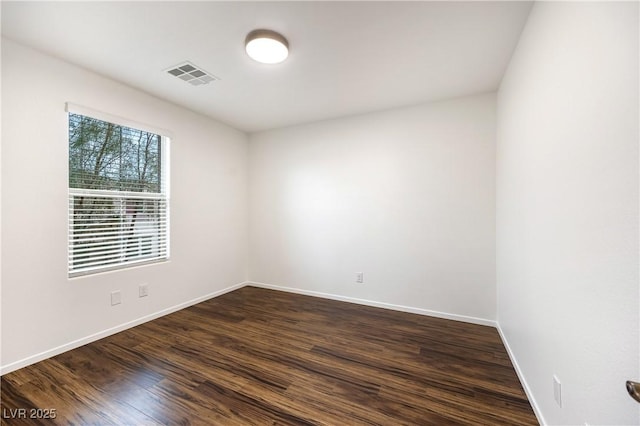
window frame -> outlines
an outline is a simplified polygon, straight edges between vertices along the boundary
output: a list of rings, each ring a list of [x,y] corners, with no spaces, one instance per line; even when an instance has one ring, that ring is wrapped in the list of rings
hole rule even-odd
[[[67,269],[69,278],[73,278],[126,269],[139,266],[166,262],[170,261],[170,175],[170,150],[171,132],[155,126],[148,125],[71,103],[66,103],[66,107],[67,177],[68,206],[67,219],[68,226],[67,239]],[[160,176],[160,192],[143,192],[94,189],[72,188],[69,181],[71,171],[69,166],[69,162],[71,153],[69,147],[69,132],[70,114],[80,115],[117,125],[159,135]],[[151,258],[126,260],[116,263],[104,265],[97,265],[84,268],[73,268],[73,259],[72,255],[74,248],[72,243],[74,235],[73,222],[73,198],[79,196],[110,198],[121,202],[120,217],[126,217],[126,202],[157,203],[157,208],[162,208],[164,212],[164,238],[158,239],[157,245],[162,245],[164,249],[158,248],[161,252],[161,256]],[[124,233],[119,240],[124,242]],[[142,251],[142,243],[137,246]],[[162,218],[162,214],[158,214],[157,218]],[[125,252],[120,254],[125,256]]]

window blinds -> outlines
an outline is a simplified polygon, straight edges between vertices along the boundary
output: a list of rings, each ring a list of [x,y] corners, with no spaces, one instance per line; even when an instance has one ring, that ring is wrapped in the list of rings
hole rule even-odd
[[[69,183],[68,216],[69,220],[68,263],[69,276],[73,276],[169,259],[169,218],[167,138],[151,132],[124,126],[79,114],[69,113]]]

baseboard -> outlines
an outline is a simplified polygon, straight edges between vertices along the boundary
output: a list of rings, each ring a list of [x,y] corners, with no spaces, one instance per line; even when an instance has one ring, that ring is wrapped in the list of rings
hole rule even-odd
[[[524,375],[510,346],[505,334],[504,334],[498,321],[496,323],[496,327],[503,343],[507,351],[509,357],[519,379],[520,383],[521,383],[538,421],[541,425],[545,425],[549,424],[545,420],[543,415],[527,382]]]
[[[275,285],[258,282],[250,281],[245,284],[252,286],[268,289],[322,298],[352,303],[369,306],[416,314],[470,323],[489,326],[496,327],[496,322],[492,320],[468,316],[447,313],[419,308],[405,306],[350,297],[295,288]]]
[[[246,286],[249,282],[243,282],[226,288],[179,304],[125,323],[71,342],[23,359],[6,365],[0,366],[0,376],[27,366],[60,354],[125,330],[194,305]]]

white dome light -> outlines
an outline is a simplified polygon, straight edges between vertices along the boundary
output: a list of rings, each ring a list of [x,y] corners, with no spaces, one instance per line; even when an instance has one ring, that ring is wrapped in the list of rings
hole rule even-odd
[[[276,64],[285,60],[288,55],[288,41],[280,34],[270,30],[259,29],[251,32],[247,35],[245,42],[245,48],[248,55],[253,59],[259,62],[267,64]]]

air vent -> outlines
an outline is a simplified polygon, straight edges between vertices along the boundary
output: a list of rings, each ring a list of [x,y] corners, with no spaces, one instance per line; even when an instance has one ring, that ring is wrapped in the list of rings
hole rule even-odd
[[[195,86],[206,84],[220,79],[216,77],[189,62],[184,63],[166,70],[168,73],[189,83]]]

